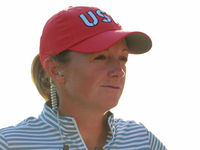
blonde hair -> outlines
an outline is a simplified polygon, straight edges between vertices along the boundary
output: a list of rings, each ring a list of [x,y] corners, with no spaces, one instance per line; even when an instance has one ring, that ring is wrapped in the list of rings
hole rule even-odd
[[[47,101],[51,99],[50,92],[50,77],[46,71],[42,67],[39,55],[38,53],[33,60],[31,68],[31,74],[32,80],[41,96],[43,97],[45,101]],[[64,63],[68,62],[70,59],[68,53],[69,55],[70,50],[65,50],[65,51],[57,55],[52,57],[55,61],[60,61],[58,62]],[[58,88],[57,91],[57,98],[59,97],[58,94]]]
[[[51,100],[50,99],[50,78],[46,71],[43,68],[41,64],[40,58],[38,53],[33,60],[31,68],[31,72],[32,80],[41,96],[45,99],[45,101]]]

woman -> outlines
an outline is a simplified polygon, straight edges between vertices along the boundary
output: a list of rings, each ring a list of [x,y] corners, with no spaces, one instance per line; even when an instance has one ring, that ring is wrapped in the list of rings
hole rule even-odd
[[[137,124],[133,121],[126,122],[121,119],[114,119],[113,115],[109,110],[117,105],[119,99],[122,93],[125,81],[126,71],[126,64],[129,53],[134,54],[139,54],[147,52],[151,47],[151,40],[146,34],[139,32],[133,32],[123,31],[121,26],[112,19],[110,15],[95,7],[69,7],[68,9],[61,11],[50,18],[45,25],[40,41],[40,51],[33,61],[32,68],[32,78],[39,92],[46,101],[44,108],[39,118],[30,117],[19,124],[15,127],[10,127],[0,130],[0,149],[5,150],[40,149],[56,150],[60,149],[89,150],[107,149],[154,150],[164,150],[166,149],[158,139],[141,124]]]

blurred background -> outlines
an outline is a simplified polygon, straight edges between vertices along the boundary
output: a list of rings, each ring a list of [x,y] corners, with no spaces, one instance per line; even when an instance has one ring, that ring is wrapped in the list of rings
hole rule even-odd
[[[112,110],[117,118],[122,118],[125,120],[134,120],[143,124],[159,138],[169,150],[185,150],[200,149],[199,142],[200,128],[200,111],[199,107],[200,95],[200,58],[200,37],[200,23],[199,18],[200,12],[198,0],[170,0],[166,1],[156,0],[125,0],[121,1],[111,0],[103,0],[99,1],[89,0],[17,0],[2,0],[0,3],[0,46],[1,50],[0,69],[1,90],[0,107],[0,128],[2,128],[16,124],[31,116],[37,117],[43,109],[44,101],[33,84],[31,78],[30,72],[32,60],[39,51],[39,42],[43,27],[46,22],[52,15],[69,6],[75,6],[82,5],[99,7],[110,14],[117,21],[121,24],[124,30],[141,31],[148,34],[151,38],[153,42],[152,50],[144,55],[133,55],[129,56],[129,61],[127,65],[127,75],[125,89],[118,106]]]

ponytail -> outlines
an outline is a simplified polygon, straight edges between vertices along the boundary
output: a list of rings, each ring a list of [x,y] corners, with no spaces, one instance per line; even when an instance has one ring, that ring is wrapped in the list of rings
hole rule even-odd
[[[50,78],[46,71],[43,68],[41,64],[39,54],[37,54],[32,63],[31,70],[31,72],[32,80],[41,96],[46,100],[44,101],[46,101],[50,100],[51,96],[50,98]]]

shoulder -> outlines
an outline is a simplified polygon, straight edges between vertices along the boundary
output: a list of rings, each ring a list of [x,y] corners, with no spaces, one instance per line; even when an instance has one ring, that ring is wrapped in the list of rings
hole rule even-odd
[[[0,133],[3,133],[7,131],[17,130],[17,129],[27,126],[29,126],[29,122],[33,120],[36,120],[36,118],[32,117],[30,117],[26,119],[19,123],[15,126],[11,126],[4,128],[0,129]]]
[[[6,135],[6,137],[14,136],[18,136],[30,133],[35,133],[47,130],[52,127],[50,127],[50,126],[40,119],[34,117],[30,117],[26,119],[19,123],[15,126],[10,126],[6,128],[0,129],[0,133],[3,135]]]
[[[148,138],[148,130],[140,123],[138,123],[133,120],[123,121],[125,120],[120,119],[116,119],[115,122],[115,130],[117,134],[121,134],[140,137],[142,136],[143,138],[147,140]]]
[[[32,127],[40,126],[42,123],[42,121],[41,120],[34,117],[30,117],[26,119],[19,123],[15,126],[8,126],[10,127],[0,129],[0,133],[5,133],[10,131],[21,130],[21,129],[25,130]]]
[[[112,149],[116,149],[119,147],[121,147],[121,149],[138,149],[149,150],[150,148],[148,134],[146,128],[141,124],[139,124],[132,120],[126,121],[125,121],[121,119],[115,119],[114,132],[112,132],[113,138],[112,143],[108,146]]]
[[[38,123],[39,123],[41,122],[37,119],[33,117],[30,117],[26,119],[19,123],[15,126],[11,126],[4,128],[0,129],[0,134],[5,137],[6,137],[6,138],[11,136],[14,135],[18,135],[18,133],[22,133],[25,132],[38,125],[39,127]]]
[[[40,133],[46,131],[44,130],[49,130],[48,126],[43,122],[39,119],[33,117],[29,117],[15,126],[10,126],[6,128],[0,129],[0,149],[4,150],[9,149],[9,144],[7,143],[13,143],[17,142],[18,144],[22,141],[24,141],[32,137],[30,136],[36,135]]]
[[[115,124],[116,128],[122,129],[125,130],[145,130],[143,131],[147,132],[147,130],[145,126],[144,126],[140,123],[135,122],[134,120],[130,120],[126,121],[122,119],[115,119]]]
[[[11,139],[16,136],[20,134],[23,129],[23,128],[27,128],[28,126],[28,124],[29,120],[33,120],[33,117],[29,117],[31,118],[28,118],[21,122],[15,126],[11,126],[4,128],[0,129],[0,148],[1,150],[5,150],[9,149],[9,145],[8,144],[10,139]]]
[[[115,119],[115,125],[116,137],[123,137],[125,140],[127,137],[127,141],[131,141],[131,143],[132,143],[136,142],[137,144],[141,143],[141,146],[145,146],[147,149],[154,150],[167,150],[166,148],[157,137],[148,130],[142,123],[138,123],[132,120],[130,121],[125,121],[121,119]]]

